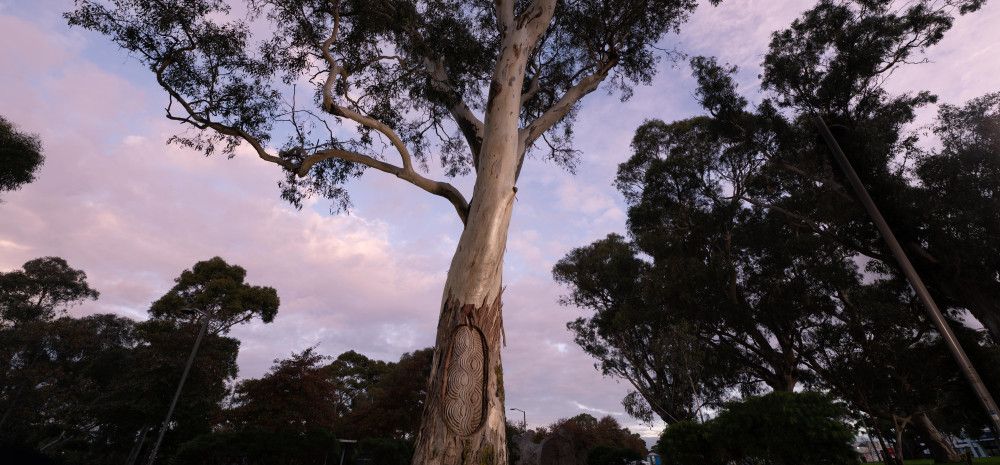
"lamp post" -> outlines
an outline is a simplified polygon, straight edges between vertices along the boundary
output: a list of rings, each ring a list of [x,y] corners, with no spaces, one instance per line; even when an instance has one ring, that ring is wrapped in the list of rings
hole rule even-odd
[[[995,433],[1000,435],[1000,413],[996,404],[941,312],[902,248],[891,229],[875,204],[835,138],[820,115],[816,114],[815,119],[821,134],[836,161],[842,170],[871,219],[878,229],[908,281],[927,311],[930,317],[974,391],[979,398],[994,428]]]
[[[514,411],[518,411],[522,413],[522,422],[521,424],[522,430],[526,431],[526,414],[524,410],[517,408],[510,408],[510,410]]]

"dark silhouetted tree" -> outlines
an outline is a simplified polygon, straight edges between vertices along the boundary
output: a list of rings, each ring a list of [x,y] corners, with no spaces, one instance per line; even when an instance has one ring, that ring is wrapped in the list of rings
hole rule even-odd
[[[162,441],[168,430],[174,409],[180,398],[187,377],[193,364],[202,340],[207,332],[214,336],[227,333],[234,325],[247,322],[256,317],[265,323],[272,322],[279,308],[279,298],[274,288],[245,284],[246,270],[237,265],[230,265],[218,257],[196,263],[191,269],[183,271],[169,291],[151,305],[149,312],[153,319],[182,327],[200,327],[170,405],[167,410],[165,419],[159,430],[147,463],[153,465]]]
[[[43,257],[26,262],[21,269],[8,272],[0,272],[0,327],[9,327],[32,321],[49,321],[65,312],[69,307],[88,299],[94,300],[99,296],[98,292],[90,287],[86,280],[86,272],[70,267],[66,261],[59,257]]]
[[[262,378],[244,380],[235,387],[231,406],[226,413],[225,428],[234,430],[306,432],[316,430],[333,431],[342,415],[336,398],[340,387],[338,380],[330,375],[329,370],[324,368],[325,358],[310,348],[287,359],[275,361],[271,369]]]
[[[0,192],[16,190],[35,179],[35,173],[44,161],[41,142],[38,136],[21,132],[9,121],[0,115]]]
[[[0,370],[3,376],[0,383],[0,405],[4,409],[0,419],[0,432],[4,432],[4,426],[9,422],[14,411],[20,409],[21,399],[43,373],[44,368],[35,364],[45,357],[43,339],[46,335],[46,324],[62,314],[70,307],[88,299],[96,299],[99,293],[88,285],[85,272],[70,267],[64,259],[57,257],[44,257],[27,261],[21,269],[0,273],[0,333],[3,355],[0,359]]]

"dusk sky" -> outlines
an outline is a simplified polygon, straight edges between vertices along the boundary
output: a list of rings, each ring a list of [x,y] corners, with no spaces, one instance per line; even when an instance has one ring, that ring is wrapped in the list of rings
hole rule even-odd
[[[73,309],[72,314],[114,313],[142,320],[150,303],[166,291],[181,271],[216,254],[247,269],[249,282],[276,287],[283,303],[273,324],[250,323],[231,332],[240,340],[240,377],[260,377],[275,360],[312,346],[331,356],[352,349],[377,359],[396,360],[400,354],[432,345],[444,279],[461,227],[450,203],[373,169],[349,185],[354,207],[347,213],[329,214],[329,202],[315,198],[300,211],[278,198],[279,169],[242,149],[235,158],[211,157],[164,143],[179,127],[163,117],[166,96],[143,66],[99,35],[68,27],[60,14],[73,6],[70,0],[0,0],[0,114],[42,139],[46,160],[34,183],[2,196],[0,207],[0,270],[10,270],[35,257],[56,255],[83,270],[102,297]],[[575,147],[583,153],[576,176],[540,159],[527,161],[519,185],[505,263],[504,319],[507,344],[504,351],[506,406],[526,410],[529,427],[586,412],[598,416],[609,414],[649,438],[660,430],[625,416],[620,400],[627,391],[626,383],[603,377],[573,341],[564,324],[585,313],[557,304],[565,290],[551,280],[551,266],[572,248],[625,229],[625,206],[611,184],[617,165],[628,157],[633,130],[648,118],[672,120],[699,114],[687,64],[664,61],[653,85],[639,88],[627,103],[600,90],[585,99],[577,119]],[[994,1],[970,16],[960,17],[945,39],[926,55],[930,63],[908,66],[890,78],[889,87],[894,92],[930,90],[944,103],[958,103],[1000,88],[1000,2]],[[724,0],[719,7],[701,6],[678,36],[671,36],[661,45],[693,55],[711,55],[740,67],[739,79],[743,92],[754,93],[770,33],[786,26],[813,2],[804,0]],[[469,196],[471,178],[455,182]],[[925,124],[935,110],[930,107],[920,117]]]

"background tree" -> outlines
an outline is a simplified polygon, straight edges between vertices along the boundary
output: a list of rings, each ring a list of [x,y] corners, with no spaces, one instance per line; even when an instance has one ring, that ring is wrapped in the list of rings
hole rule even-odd
[[[198,262],[192,268],[182,272],[171,289],[151,305],[149,313],[152,318],[184,324],[207,323],[208,331],[213,334],[226,334],[233,326],[258,318],[265,323],[270,323],[278,312],[279,300],[276,290],[270,287],[252,285],[245,283],[246,270],[238,265],[230,265],[220,257],[214,257],[208,260]]]
[[[292,431],[245,431],[243,432],[221,432],[201,436],[182,445],[172,462],[181,465],[270,465],[274,464],[293,465],[307,465],[319,463],[332,463],[340,457],[341,452],[340,445],[335,437],[327,431],[296,432]]]
[[[43,369],[35,364],[47,354],[43,353],[43,341],[46,331],[45,324],[66,311],[70,307],[88,299],[96,299],[99,293],[88,285],[85,272],[70,267],[64,259],[57,257],[44,257],[27,261],[21,269],[0,273],[0,349],[3,353],[0,357],[0,403],[3,407],[3,413],[0,417],[0,432],[4,431],[4,427],[20,404],[21,398],[34,382]]]
[[[632,242],[615,235],[571,252],[553,268],[556,279],[569,285],[572,294],[563,302],[595,311],[593,316],[570,323],[578,344],[599,361],[605,373],[623,377],[636,386],[644,404],[668,423],[693,418],[695,409],[678,412],[660,407],[681,400],[686,405],[694,401],[718,405],[730,388],[753,394],[765,388],[789,392],[812,375],[803,362],[817,348],[811,334],[826,322],[836,305],[824,283],[833,276],[850,273],[849,260],[840,252],[788,226],[777,213],[742,206],[741,196],[750,181],[745,176],[759,161],[749,148],[753,143],[728,144],[706,117],[672,123],[650,122],[639,128],[633,143],[633,156],[619,167],[617,182],[629,206],[628,227]],[[633,395],[624,400],[630,413],[646,420]]]
[[[21,132],[8,120],[0,115],[0,192],[16,190],[25,184],[32,182],[35,178],[34,174],[44,161],[41,142],[38,136]]]
[[[590,463],[592,452],[594,461],[603,462],[607,460],[613,461],[624,455],[642,457],[646,455],[646,443],[636,434],[623,427],[614,417],[608,416],[598,419],[587,413],[582,413],[574,417],[560,419],[545,428],[541,428],[535,432],[538,437],[534,442],[542,442],[538,456],[539,463],[575,463],[581,465]]]
[[[339,417],[344,419],[341,423],[337,432],[345,438],[349,436],[353,437],[359,433],[351,430],[356,426],[348,426],[347,417],[355,418],[354,412],[372,403],[376,387],[380,382],[392,369],[392,363],[380,360],[373,360],[362,354],[350,350],[339,355],[325,368],[326,374],[336,386],[335,394],[335,403]]]
[[[256,316],[266,323],[272,322],[280,304],[277,292],[272,288],[245,284],[246,270],[239,266],[230,265],[218,256],[208,260],[199,262],[175,279],[175,284],[167,293],[152,304],[149,313],[154,319],[180,325],[186,323],[190,326],[199,325],[200,327],[163,423],[160,427],[147,463],[152,465],[157,457],[158,450],[169,427],[174,409],[180,397],[202,340],[206,333],[216,336],[229,331],[232,326],[249,321]]]
[[[223,439],[241,444],[269,433],[301,445],[302,450],[324,451],[329,438],[337,437],[362,441],[351,452],[356,459],[388,460],[393,463],[408,462],[412,458],[433,352],[430,348],[403,354],[397,363],[374,360],[354,351],[344,352],[332,361],[309,348],[284,360],[277,360],[264,376],[239,382],[214,431],[208,434],[219,438],[196,438],[180,447],[180,454],[191,460],[203,451],[210,457],[224,457],[228,460],[236,460],[240,457],[262,464],[278,463],[281,454],[264,454],[256,458],[228,446],[217,454],[208,450]],[[274,450],[290,450],[295,448],[285,445]]]
[[[270,370],[262,378],[244,380],[235,387],[231,406],[225,414],[227,429],[280,432],[285,431],[304,432],[322,429],[332,431],[339,418],[338,404],[335,399],[339,387],[334,378],[330,377],[322,364],[325,358],[309,348],[284,360],[276,360]]]
[[[133,338],[133,326],[131,321],[108,315],[96,315],[80,319],[65,317],[49,321],[38,321],[19,327],[16,331],[25,338],[22,345],[3,346],[3,359],[8,360],[28,357],[29,362],[20,367],[8,367],[3,374],[3,385],[13,392],[4,404],[6,419],[3,435],[7,441],[28,445],[43,451],[56,451],[66,446],[75,447],[86,446],[94,440],[101,440],[106,431],[101,412],[117,400],[109,396],[114,392],[113,383],[121,381],[119,365],[128,359],[127,352]],[[4,332],[15,331],[7,328]]]
[[[433,352],[433,348],[427,348],[409,353],[404,353],[371,388],[371,396],[362,401],[350,414],[347,423],[360,437],[388,438],[409,441],[415,441],[419,429],[422,411],[425,403],[427,382],[430,374]]]
[[[59,257],[43,257],[27,261],[21,269],[8,272],[0,272],[0,327],[10,327],[33,321],[49,321],[65,312],[70,307],[88,299],[93,300],[98,299],[99,293],[90,287],[86,280],[86,272],[70,267],[66,261]]]
[[[151,437],[147,437],[153,423],[166,410],[175,386],[161,380],[173,378],[182,370],[195,335],[171,322],[152,320],[139,323],[118,316],[97,314],[79,318],[65,317],[0,331],[3,337],[15,332],[30,342],[26,349],[0,344],[3,360],[19,357],[20,350],[38,354],[31,365],[2,373],[5,387],[25,386],[4,429],[5,441],[24,445],[58,458],[68,464],[127,463],[141,448],[148,451]],[[192,370],[186,384],[187,390],[174,417],[174,430],[162,448],[171,456],[177,443],[209,431],[218,416],[230,382],[236,377],[238,342],[234,339],[208,335],[200,353],[199,362]]]
[[[733,75],[737,70],[700,56],[690,61],[699,86],[696,96],[709,115],[670,123],[650,120],[636,131],[632,157],[620,167],[617,182],[629,205],[629,239],[610,254],[607,240],[573,251],[555,268],[556,277],[572,286],[572,303],[595,311],[593,319],[571,324],[583,348],[603,362],[615,356],[628,326],[615,329],[612,308],[640,305],[697,320],[706,306],[715,323],[696,327],[720,328],[721,332],[705,338],[713,346],[734,342],[724,353],[773,390],[789,389],[800,381],[829,388],[859,409],[895,426],[899,436],[911,425],[933,445],[940,458],[955,458],[937,425],[962,423],[972,430],[984,424],[978,406],[957,407],[967,394],[954,363],[941,352],[940,341],[912,308],[913,299],[871,222],[845,185],[842,174],[833,166],[810,121],[814,113],[846,128],[841,140],[866,185],[939,297],[956,317],[966,308],[990,330],[996,300],[987,298],[1000,288],[991,248],[996,241],[996,133],[1000,121],[997,95],[990,94],[961,107],[943,105],[933,130],[940,144],[926,144],[905,129],[914,121],[916,109],[936,101],[929,93],[890,95],[882,86],[888,75],[942,39],[956,16],[978,9],[979,1],[926,1],[906,3],[821,0],[785,30],[774,33],[764,64],[762,101],[754,105],[737,91]],[[987,368],[992,345],[960,326],[957,330]],[[643,359],[625,360],[631,369],[651,376],[667,371]],[[962,273],[975,273],[966,289],[955,278]],[[947,411],[976,410],[975,420],[960,413],[947,418]],[[650,404],[671,397],[660,393]]]
[[[571,293],[562,299],[562,303],[594,310],[592,318],[579,318],[567,324],[577,344],[598,361],[596,366],[605,374],[627,380],[636,389],[627,395],[623,403],[628,413],[649,422],[654,414],[669,423],[694,418],[704,404],[711,404],[723,395],[722,390],[729,384],[723,379],[735,375],[698,337],[697,322],[686,320],[662,307],[655,291],[660,284],[651,264],[640,258],[637,247],[620,236],[613,234],[602,240],[572,251],[555,265],[553,273],[556,280],[569,285]]]
[[[939,148],[918,152],[913,171],[918,181],[908,186],[919,208],[922,236],[919,240],[922,246],[911,241],[910,247],[925,250],[921,255],[926,271],[932,273],[940,289],[954,301],[953,305],[968,309],[990,332],[996,341],[1000,342],[1000,278],[996,275],[1000,268],[998,242],[1000,235],[1000,149],[1000,93],[992,93],[971,100],[963,106],[941,105],[932,131],[941,143]]]
[[[526,155],[533,151],[570,168],[575,158],[569,142],[576,103],[606,81],[626,98],[632,85],[650,82],[658,59],[656,43],[686,19],[696,0],[477,1],[257,0],[249,3],[254,15],[268,22],[267,35],[251,36],[251,27],[229,15],[229,5],[220,0],[170,0],[157,2],[78,0],[68,23],[100,32],[143,62],[169,96],[167,117],[194,130],[171,140],[208,153],[232,153],[241,143],[285,173],[282,196],[298,206],[307,195],[320,194],[333,200],[336,208],[349,204],[345,183],[369,169],[385,172],[450,202],[464,226],[444,287],[428,398],[414,463],[505,463],[503,401],[500,397],[501,280],[502,258],[519,175]],[[476,172],[471,204],[454,186],[419,173],[435,147],[448,175]],[[313,84],[313,112],[299,106],[295,82]],[[457,379],[467,376],[484,381],[460,388]],[[383,146],[400,158],[396,164],[382,157]]]
[[[197,335],[192,326],[181,322],[151,319],[136,325],[140,343],[134,349],[127,382],[122,384],[115,395],[122,401],[128,423],[121,419],[115,420],[130,426],[128,451],[137,445],[136,456],[144,456],[151,449],[162,417],[168,409],[177,386],[174,382],[187,366],[187,360]],[[235,338],[206,333],[198,350],[197,363],[192,364],[182,392],[178,398],[170,429],[165,432],[161,449],[165,458],[171,456],[179,444],[211,430],[221,413],[222,403],[228,394],[229,385],[234,381],[238,372],[237,358],[240,344]]]
[[[905,435],[914,432],[923,438],[940,461],[955,461],[961,458],[936,423],[948,424],[948,433],[980,431],[988,424],[971,389],[956,369],[950,353],[904,282],[882,280],[854,288],[841,290],[843,306],[834,319],[817,335],[823,350],[815,352],[808,363],[818,374],[818,384],[844,400],[854,409],[893,426],[895,447],[901,450]],[[983,375],[989,388],[997,390],[995,349],[984,337],[956,322],[952,322],[953,329],[969,352],[983,368]]]
[[[914,120],[916,110],[937,100],[927,92],[891,96],[882,86],[886,78],[903,64],[918,61],[925,50],[940,41],[958,15],[979,9],[983,1],[924,1],[905,6],[886,2],[822,1],[784,31],[775,34],[764,62],[763,87],[787,116],[792,135],[782,135],[761,124],[762,131],[731,121],[732,125],[778,141],[757,174],[765,189],[748,193],[745,200],[783,213],[788,221],[882,264],[882,273],[899,274],[876,231],[834,167],[803,117],[815,112],[828,121],[844,127],[844,149],[852,158],[852,163],[939,304],[950,309],[968,309],[996,337],[1000,334],[996,321],[997,306],[988,296],[997,289],[996,268],[986,259],[972,259],[967,265],[959,261],[966,252],[978,257],[990,252],[983,243],[962,242],[966,236],[986,232],[979,221],[954,227],[940,210],[926,210],[942,192],[936,188],[922,189],[913,180],[911,159],[936,153],[920,149],[918,136],[905,130]],[[977,215],[992,207],[979,195],[957,190],[948,214],[961,217]],[[989,169],[976,180],[985,188],[992,183]],[[978,121],[988,121],[990,112],[984,100]],[[763,105],[754,112],[761,117],[774,113]],[[722,94],[716,92],[709,100],[719,100]],[[948,131],[938,131],[944,142]],[[974,247],[959,251],[955,245]]]
[[[587,465],[625,465],[643,460],[644,456],[632,449],[606,446],[601,445],[596,447],[589,452],[587,458]]]

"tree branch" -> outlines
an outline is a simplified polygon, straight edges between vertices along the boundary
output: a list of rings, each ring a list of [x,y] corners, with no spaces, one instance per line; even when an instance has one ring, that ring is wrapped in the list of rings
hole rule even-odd
[[[595,90],[607,76],[609,72],[618,62],[614,59],[610,59],[599,66],[595,72],[586,76],[567,90],[556,102],[541,115],[520,131],[520,136],[525,147],[530,146],[544,133],[550,129],[565,117],[572,109],[574,105],[586,95]]]
[[[426,70],[430,77],[433,87],[438,91],[447,94],[449,99],[448,110],[466,139],[473,156],[473,165],[478,168],[478,160],[484,134],[484,124],[473,112],[450,83],[444,64],[440,59],[434,60],[425,56],[424,61]]]
[[[501,34],[505,35],[509,32],[512,31],[515,25],[514,6],[514,0],[496,0],[495,3],[496,15]]]
[[[401,179],[405,180],[429,193],[440,196],[450,201],[464,225],[468,218],[469,204],[460,191],[451,184],[426,178],[413,170],[388,163],[366,155],[351,151],[339,149],[326,149],[309,156],[301,164],[295,172],[300,177],[307,175],[312,166],[321,161],[335,158],[364,165],[396,176]]]

